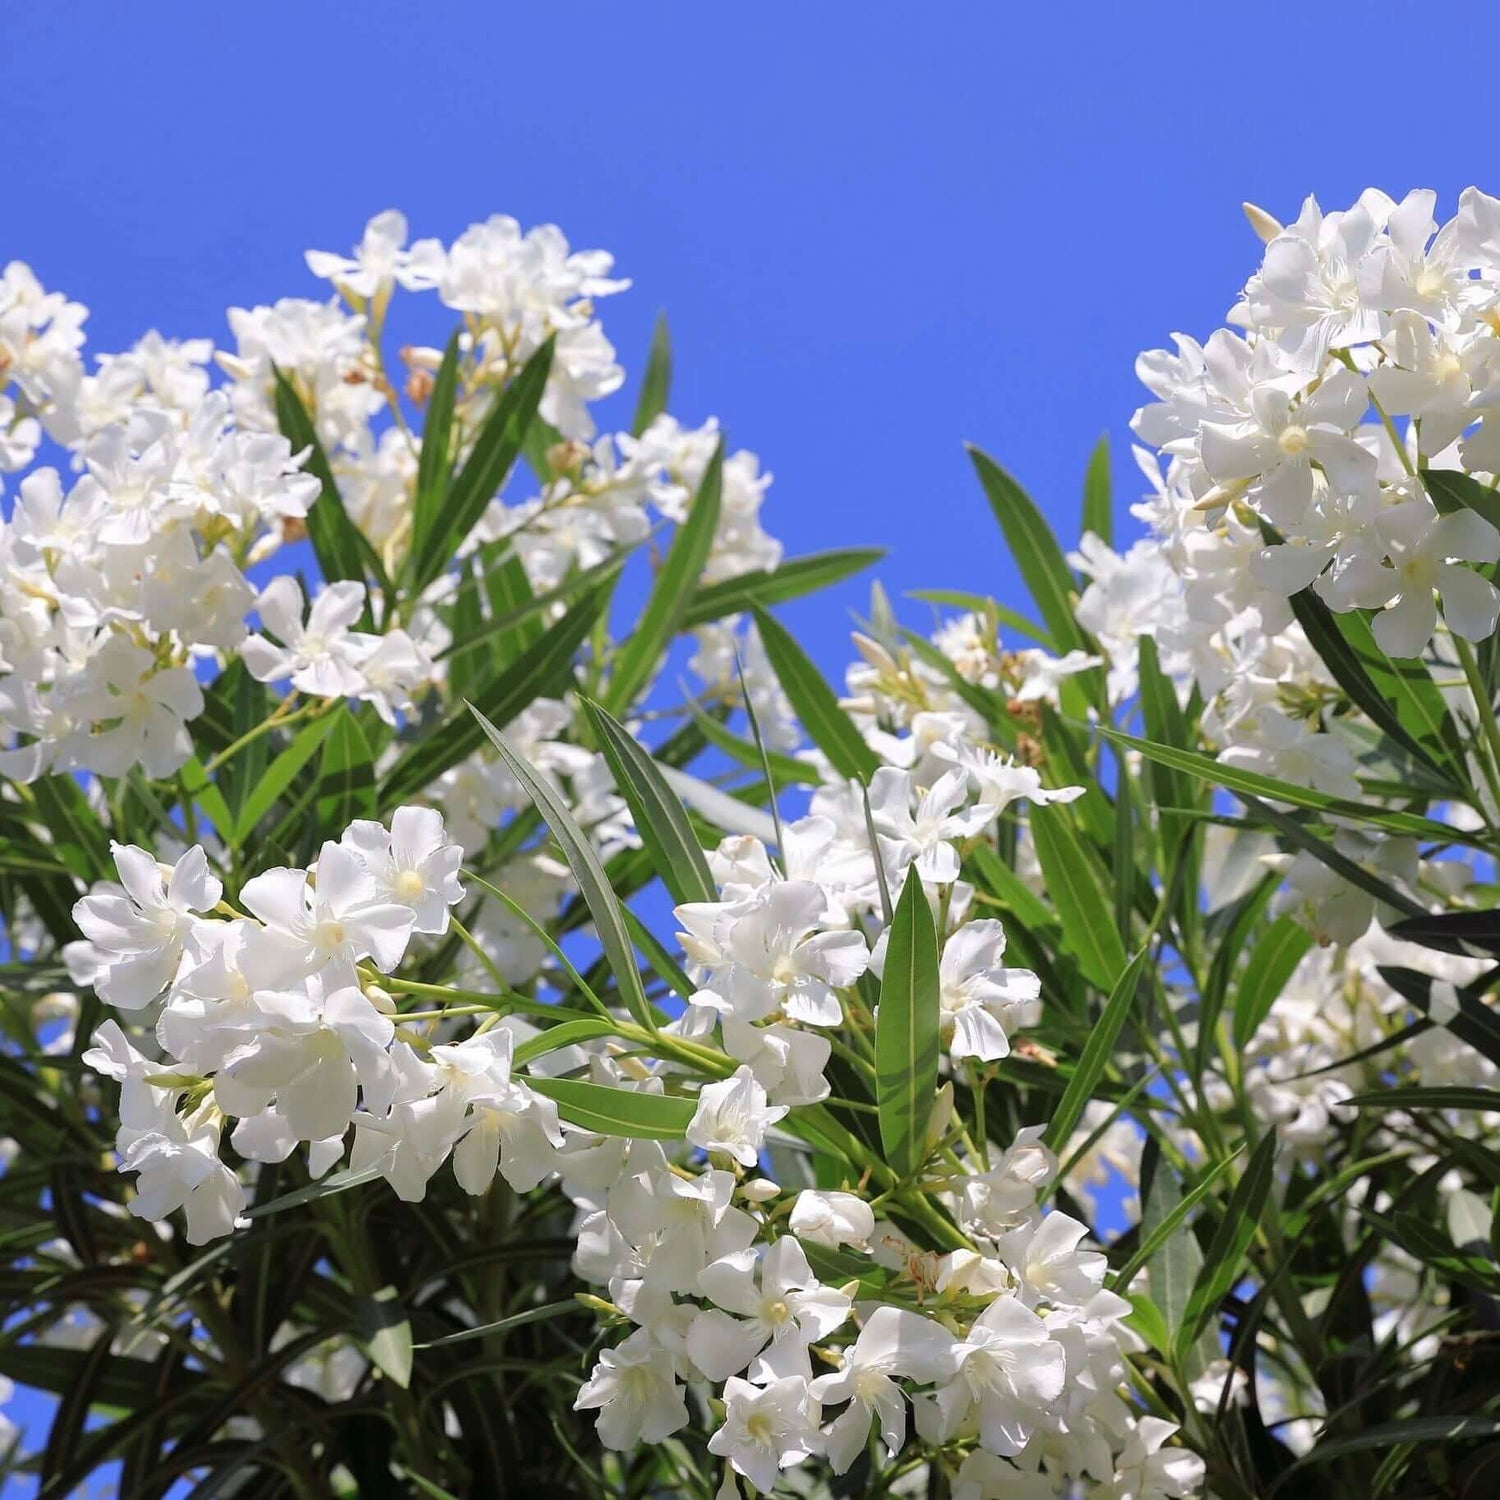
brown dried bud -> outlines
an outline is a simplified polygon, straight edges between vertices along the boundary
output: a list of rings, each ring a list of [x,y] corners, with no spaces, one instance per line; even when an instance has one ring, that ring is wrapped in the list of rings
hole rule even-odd
[[[553,475],[560,476],[570,473],[581,463],[588,453],[586,446],[576,441],[565,440],[549,447],[546,452],[546,462]]]
[[[281,528],[283,541],[290,544],[305,539],[308,534],[306,523],[303,519],[295,517],[282,517]]]
[[[1038,741],[1026,734],[1018,734],[1015,751],[1016,759],[1022,764],[1034,767],[1040,765],[1044,759],[1044,753]]]
[[[435,383],[433,375],[424,369],[413,369],[408,376],[405,387],[406,396],[417,406],[424,406],[430,396]]]

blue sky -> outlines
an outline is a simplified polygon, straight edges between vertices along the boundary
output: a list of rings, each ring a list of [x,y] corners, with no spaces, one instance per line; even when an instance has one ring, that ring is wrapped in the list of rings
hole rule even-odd
[[[1084,460],[1101,431],[1115,438],[1120,504],[1138,492],[1125,426],[1138,399],[1132,359],[1176,329],[1206,334],[1219,321],[1259,250],[1237,207],[1247,197],[1288,218],[1306,191],[1343,206],[1365,185],[1438,187],[1446,205],[1471,180],[1500,192],[1491,92],[1449,60],[1493,55],[1500,12],[1448,4],[1407,5],[1257,4],[817,6],[410,4],[206,6],[161,0],[147,7],[22,6],[7,18],[0,82],[10,124],[0,256],[27,259],[46,282],[89,304],[94,348],[119,348],[147,327],[226,338],[223,307],[318,291],[300,263],[303,248],[347,249],[372,211],[401,206],[418,234],[449,236],[494,211],[560,224],[576,246],[610,248],[635,289],[603,307],[624,363],[638,372],[657,308],[669,311],[679,360],[672,408],[687,420],[714,414],[777,475],[764,519],[797,552],[858,541],[888,544],[888,587],[965,587],[1015,601],[1016,582],[963,457],[962,441],[978,442],[1019,475],[1072,541]],[[848,609],[864,605],[862,583],[787,613],[830,672],[846,660]]]

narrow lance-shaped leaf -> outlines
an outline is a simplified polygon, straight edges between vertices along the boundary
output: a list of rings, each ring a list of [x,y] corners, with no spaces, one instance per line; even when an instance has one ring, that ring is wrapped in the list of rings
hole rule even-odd
[[[1161,1160],[1156,1140],[1147,1140],[1142,1160],[1143,1205],[1141,1227],[1142,1239],[1159,1241],[1148,1261],[1151,1298],[1165,1323],[1158,1333],[1161,1354],[1170,1357],[1174,1333],[1181,1327],[1191,1291],[1203,1269],[1203,1254],[1192,1229],[1180,1222],[1175,1230],[1159,1237],[1163,1224],[1183,1218],[1184,1194],[1173,1170]],[[1190,1351],[1185,1363],[1189,1379],[1197,1375],[1220,1353],[1215,1342],[1206,1336]]]
[[[346,579],[365,583],[367,572],[384,585],[384,571],[374,550],[351,520],[342,501],[330,465],[314,425],[296,390],[279,370],[274,370],[276,409],[279,427],[295,453],[306,452],[304,470],[318,479],[322,491],[307,512],[306,523],[308,535],[325,581]],[[368,602],[359,626],[363,629],[371,628]]]
[[[502,488],[520,452],[545,390],[553,356],[553,340],[549,338],[530,358],[500,396],[479,430],[468,458],[454,478],[419,552],[414,546],[409,561],[412,591],[419,593],[447,567],[492,500]]]
[[[1016,564],[1060,652],[1087,648],[1087,641],[1075,618],[1072,603],[1073,579],[1065,557],[1051,529],[1040,510],[1015,480],[984,452],[970,444],[968,452]]]
[[[637,829],[656,870],[677,903],[715,901],[716,892],[709,866],[684,807],[654,764],[650,756],[604,708],[586,698],[582,701],[618,788],[626,801]]]
[[[1146,946],[1124,968],[1089,1036],[1069,1083],[1047,1126],[1045,1140],[1055,1152],[1064,1149],[1110,1062],[1116,1042],[1134,1005],[1137,990],[1150,953]]]
[[[1037,806],[1030,811],[1030,828],[1049,896],[1061,920],[1066,946],[1076,959],[1086,978],[1099,990],[1111,991],[1128,959],[1100,873],[1069,818],[1068,809],[1058,806]]]
[[[885,556],[885,549],[872,547],[832,550],[783,560],[773,571],[756,570],[699,587],[687,603],[679,627],[685,631],[742,611],[754,602],[764,607],[802,596],[841,581],[873,565]]]
[[[1160,1216],[1153,1215],[1152,1227],[1141,1236],[1135,1253],[1116,1272],[1110,1289],[1123,1296],[1136,1273],[1162,1249],[1196,1206],[1210,1194],[1241,1150],[1241,1145],[1230,1155],[1214,1164],[1190,1192],[1177,1197],[1175,1178],[1171,1183],[1170,1196],[1176,1200],[1168,1207],[1159,1202],[1158,1207],[1164,1209]],[[1166,1184],[1168,1169],[1158,1165],[1158,1185]]]
[[[410,1323],[395,1286],[386,1286],[372,1296],[362,1299],[356,1306],[357,1331],[366,1354],[383,1375],[403,1389],[409,1386],[413,1361],[413,1343]]]
[[[1462,767],[1462,750],[1457,728],[1428,669],[1419,661],[1393,663],[1376,644],[1370,625],[1358,610],[1335,616],[1311,586],[1289,598],[1295,617],[1325,666],[1359,709],[1400,747],[1449,784],[1463,785],[1461,775],[1455,784],[1455,766]]]
[[[478,703],[489,720],[503,727],[540,696],[558,696],[572,683],[574,655],[603,610],[613,578],[593,588],[485,688]],[[462,706],[408,748],[387,774],[380,788],[379,806],[384,811],[410,798],[481,746],[485,733]]]
[[[1136,751],[1150,763],[1181,772],[1241,796],[1269,799],[1363,823],[1392,833],[1446,843],[1462,837],[1462,831],[1428,818],[1353,800],[1335,797],[1307,786],[1281,780],[1223,762],[1197,752],[1152,739],[1141,739],[1103,728],[1098,732],[1124,749]],[[1180,807],[1191,804],[1192,799],[1173,782],[1160,782],[1160,795],[1179,798],[1173,805]]]
[[[757,606],[752,611],[769,661],[803,727],[839,775],[867,782],[881,763],[838,702],[837,697],[797,643],[779,623]]]
[[[875,1027],[875,1043],[878,1117],[882,1145],[888,1164],[903,1177],[918,1170],[925,1156],[925,1138],[936,1089],[940,1047],[940,1005],[939,950],[935,924],[922,882],[914,871],[909,871],[890,926]]]
[[[639,1023],[654,1031],[655,1020],[645,994],[626,924],[600,858],[556,788],[511,747],[493,723],[472,703],[469,708],[508,769],[535,803],[561,847],[594,922],[600,941],[624,1003]]]
[[[1082,532],[1091,533],[1108,545],[1112,542],[1111,465],[1109,435],[1103,434],[1092,452],[1086,471],[1083,502]]]
[[[640,436],[666,408],[669,397],[673,364],[670,334],[665,314],[659,312],[654,328],[648,357],[631,429],[634,436]]]
[[[1181,1324],[1174,1333],[1174,1353],[1182,1360],[1242,1274],[1242,1264],[1257,1229],[1272,1187],[1277,1143],[1274,1128],[1262,1138],[1228,1202],[1185,1307]]]
[[[693,1100],[679,1097],[647,1094],[587,1081],[527,1075],[526,1084],[536,1092],[554,1100],[563,1119],[601,1135],[681,1141],[697,1109]]]
[[[605,699],[606,706],[618,712],[626,709],[644,686],[677,632],[690,594],[701,576],[712,548],[720,514],[724,444],[721,436],[691,504],[686,520],[679,526],[640,617],[618,651]]]
[[[452,472],[451,449],[458,379],[459,331],[455,330],[447,345],[427,403],[420,450],[413,512],[411,551],[417,555],[425,555],[433,530],[437,525],[446,500]]]
[[[1307,928],[1288,913],[1276,919],[1259,938],[1251,952],[1234,998],[1233,1034],[1236,1045],[1242,1050],[1246,1048],[1294,971],[1313,943]]]

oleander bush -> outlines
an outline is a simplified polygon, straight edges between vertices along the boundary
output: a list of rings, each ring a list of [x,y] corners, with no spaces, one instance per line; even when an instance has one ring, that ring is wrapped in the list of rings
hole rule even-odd
[[[497,215],[443,246],[381,213],[351,255],[307,254],[330,295],[229,312],[229,345],[148,335],[122,355],[85,355],[85,312],[14,261],[0,280],[0,468],[13,473],[0,534],[0,1283],[0,1375],[14,1384],[3,1471],[41,1497],[906,1497],[978,1500],[1492,1496],[1500,1485],[1500,918],[1495,913],[1500,832],[1500,201],[1471,188],[1441,228],[1430,191],[1250,222],[1266,249],[1219,332],[1141,356],[1136,539],[1115,545],[1108,448],[1088,460],[1073,553],[1010,474],[978,449],[971,535],[1014,561],[1029,601],[926,590],[901,606],[871,587],[840,692],[775,613],[878,562],[870,547],[790,558],[760,523],[770,477],[718,427],[675,420],[665,323],[642,364],[630,431],[600,435],[591,409],[625,384],[596,303],[625,289],[608,256]],[[398,342],[412,320],[454,325],[443,348]]]

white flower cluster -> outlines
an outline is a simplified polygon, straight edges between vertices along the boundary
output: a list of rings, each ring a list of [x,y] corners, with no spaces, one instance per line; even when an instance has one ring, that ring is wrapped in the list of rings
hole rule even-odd
[[[1135,431],[1170,460],[1150,519],[1171,541],[1189,618],[1244,654],[1257,654],[1290,621],[1285,599],[1309,585],[1335,611],[1376,609],[1375,638],[1391,656],[1417,657],[1434,637],[1437,593],[1450,631],[1472,641],[1492,633],[1500,600],[1492,583],[1469,566],[1500,558],[1500,532],[1470,511],[1441,516],[1420,476],[1423,469],[1459,467],[1488,483],[1500,468],[1500,428],[1491,419],[1500,398],[1500,202],[1472,188],[1463,193],[1457,215],[1439,229],[1431,190],[1412,191],[1399,203],[1372,188],[1346,212],[1325,214],[1312,199],[1285,229],[1257,210],[1252,220],[1268,242],[1261,270],[1249,280],[1227,327],[1202,344],[1179,334],[1176,351],[1142,355],[1138,371],[1158,401],[1136,414]]]
[[[1393,658],[1425,657],[1453,685],[1469,643],[1493,634],[1500,602],[1488,565],[1500,558],[1500,530],[1444,493],[1444,480],[1489,493],[1500,473],[1500,202],[1472,188],[1461,194],[1457,214],[1439,228],[1432,191],[1414,190],[1399,202],[1371,188],[1348,211],[1324,213],[1312,198],[1286,227],[1259,209],[1246,210],[1266,249],[1224,327],[1202,342],[1177,334],[1175,350],[1142,354],[1137,371],[1155,399],[1135,414],[1134,431],[1162,456],[1136,449],[1152,493],[1136,511],[1153,533],[1121,555],[1087,535],[1073,561],[1089,579],[1076,614],[1108,654],[1111,697],[1120,702],[1136,691],[1138,638],[1149,635],[1184,701],[1195,686],[1206,702],[1203,724],[1224,763],[1334,797],[1378,802],[1363,784],[1371,741],[1295,617],[1290,598],[1307,588],[1334,615],[1367,610],[1375,647]],[[1297,1150],[1314,1154],[1335,1137],[1341,1099],[1378,1083],[1380,1062],[1337,1065],[1387,1036],[1411,1008],[1377,971],[1403,961],[1462,985],[1477,972],[1474,962],[1405,947],[1381,933],[1377,899],[1306,850],[1282,855],[1265,839],[1260,863],[1283,877],[1277,907],[1297,914],[1327,951],[1308,956],[1250,1046],[1248,1079],[1257,1114]],[[1417,839],[1335,819],[1335,851],[1419,905],[1437,909],[1484,872],[1455,849],[1423,858]],[[1489,1065],[1439,1030],[1407,1049],[1407,1067],[1426,1084],[1466,1082]],[[1450,806],[1434,815],[1462,822],[1481,813]]]
[[[367,700],[393,726],[431,689],[445,689],[455,576],[446,569],[394,619],[390,600],[367,597],[362,584],[336,581],[306,602],[295,579],[282,575],[257,595],[245,572],[303,531],[321,485],[278,429],[277,375],[286,381],[310,414],[350,517],[393,577],[409,548],[421,446],[386,367],[381,343],[395,289],[432,292],[464,318],[454,444],[460,460],[504,386],[549,337],[555,346],[540,413],[562,439],[547,455],[552,471],[537,497],[512,505],[498,498],[460,550],[483,572],[514,548],[536,593],[555,588],[567,573],[647,540],[656,517],[683,521],[720,437],[715,421],[689,431],[663,413],[641,434],[587,441],[596,430],[587,405],[617,390],[624,376],[593,312],[594,299],[622,289],[604,252],[572,252],[554,225],[526,231],[502,215],[469,229],[448,248],[430,239],[408,247],[405,218],[393,211],[375,217],[351,258],[310,251],[308,267],[339,290],[328,303],[294,298],[228,315],[237,348],[216,353],[208,339],[173,343],[152,332],[125,354],[100,356],[93,374],[83,364],[85,309],[41,288],[29,268],[13,262],[0,278],[0,472],[26,469],[49,438],[76,479],[44,466],[27,474],[0,536],[0,771],[20,781],[53,771],[172,776],[193,753],[187,726],[203,709],[203,684],[235,655],[259,678],[315,698]],[[703,582],[777,565],[781,547],[759,528],[759,507],[769,481],[750,452],[726,459],[720,521]],[[734,623],[705,628],[700,666],[717,690],[734,658]],[[406,347],[408,402],[425,403],[442,351]],[[491,757],[482,754],[473,776],[486,780]],[[230,382],[213,385],[215,360]]]
[[[708,1446],[762,1494],[772,1490],[779,1473],[817,1454],[842,1475],[865,1450],[874,1427],[891,1458],[906,1441],[908,1403],[921,1439],[958,1457],[953,1493],[975,1500],[1019,1494],[1056,1495],[1080,1485],[1096,1496],[1172,1497],[1198,1494],[1202,1462],[1180,1448],[1164,1446],[1173,1425],[1136,1414],[1122,1396],[1132,1338],[1122,1325],[1130,1304],[1103,1289],[1104,1258],[1082,1246],[1085,1227],[1062,1213],[1038,1210],[1035,1193],[1049,1182],[1057,1164],[1027,1131],[992,1169],[972,1173],[958,1195],[974,1248],[923,1254],[856,1194],[807,1188],[787,1199],[774,1183],[712,1166],[687,1176],[653,1142],[613,1148],[607,1183],[593,1152],[563,1164],[565,1188],[585,1209],[576,1264],[581,1274],[602,1284],[634,1331],[604,1354],[577,1398],[579,1408],[599,1410],[599,1433],[609,1447],[661,1441],[688,1423],[687,1386],[722,1385],[723,1419]],[[820,1280],[812,1260],[831,1250],[831,1264],[865,1272],[839,1288]],[[765,1108],[751,1099],[740,1114],[765,1129]]]
[[[85,1061],[122,1085],[119,1150],[122,1169],[140,1173],[132,1212],[154,1220],[182,1207],[194,1243],[230,1231],[245,1202],[241,1179],[218,1155],[225,1120],[238,1118],[230,1143],[249,1161],[283,1161],[301,1141],[310,1144],[312,1170],[319,1176],[344,1154],[343,1140],[361,1100],[370,1130],[387,1129],[398,1099],[414,1085],[402,1053],[390,1051],[396,1031],[379,993],[360,971],[388,973],[399,964],[413,935],[447,932],[450,906],[461,899],[459,848],[447,842],[439,813],[414,806],[396,811],[389,830],[375,822],[355,822],[339,843],[327,843],[311,869],[275,868],[248,880],[239,896],[247,915],[228,914],[201,845],[167,868],[136,846],[114,847],[120,887],[97,887],[77,903],[74,916],[85,938],[66,953],[72,970],[115,1008],[136,1012],[158,1001],[154,1037],[165,1060],[147,1060],[113,1019],[100,1028]]]

